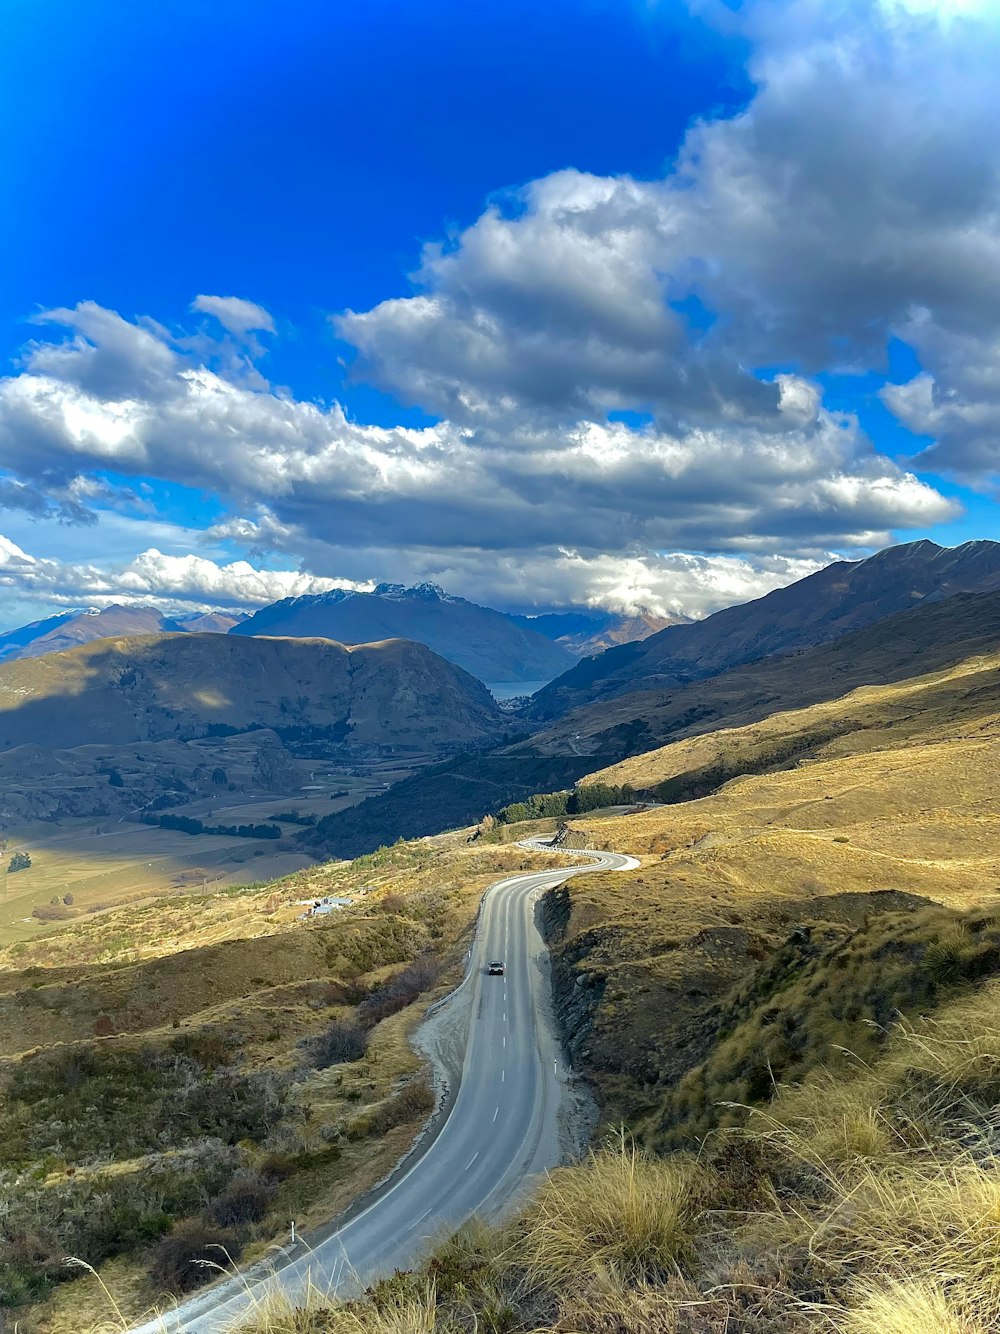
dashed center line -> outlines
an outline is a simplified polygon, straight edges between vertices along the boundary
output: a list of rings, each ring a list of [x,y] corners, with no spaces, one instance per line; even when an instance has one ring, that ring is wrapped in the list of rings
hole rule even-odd
[[[496,1121],[499,1113],[500,1107],[498,1106],[496,1110],[492,1119],[494,1123]]]
[[[479,1152],[477,1151],[466,1165],[464,1170],[468,1171],[474,1163],[479,1157]]]

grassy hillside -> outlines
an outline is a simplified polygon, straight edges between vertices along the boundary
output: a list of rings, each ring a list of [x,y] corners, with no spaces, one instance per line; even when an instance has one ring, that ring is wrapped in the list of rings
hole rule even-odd
[[[61,1261],[69,1253],[99,1265],[132,1317],[176,1290],[163,1264],[164,1250],[204,1232],[249,1259],[282,1235],[292,1215],[305,1227],[330,1217],[382,1175],[403,1152],[433,1103],[422,1068],[406,1038],[428,999],[456,981],[481,891],[503,872],[553,859],[510,847],[470,847],[462,837],[390,849],[360,862],[314,867],[265,887],[149,904],[70,924],[55,935],[0,952],[0,1312],[16,1310],[19,1330],[80,1334],[96,1288]],[[303,923],[301,902],[329,893],[353,898],[356,906]]]
[[[772,772],[744,773],[707,796],[626,814],[592,812],[573,821],[579,840],[638,854],[638,871],[580,878],[547,895],[542,912],[552,946],[556,1008],[577,1069],[596,1088],[608,1132],[624,1119],[628,1133],[549,1179],[516,1219],[498,1230],[472,1225],[441,1246],[422,1273],[388,1280],[348,1310],[316,1298],[307,1312],[272,1311],[246,1323],[246,1334],[333,1334],[337,1331],[577,1331],[581,1334],[821,1334],[985,1334],[1000,1327],[1000,1285],[996,1283],[999,1047],[995,1019],[1000,996],[1000,658],[985,656],[921,678],[866,690],[722,735],[687,741],[594,775],[604,781],[675,781],[730,759]]]
[[[639,754],[587,776],[583,783],[630,784],[638,790],[654,791],[666,802],[707,794],[738,775],[777,769],[810,760],[866,753],[880,749],[954,738],[960,732],[971,736],[979,727],[989,728],[1000,712],[1000,652],[978,654],[948,669],[884,686],[867,686],[818,705],[774,713],[760,722],[741,727],[724,728]]]
[[[571,886],[561,913],[557,958],[569,984],[583,979],[576,993],[590,1002],[574,1019],[580,1060],[604,1092],[612,1115],[658,1106],[667,1085],[707,1052],[722,1025],[721,1005],[799,925],[826,924],[833,896],[899,891],[961,910],[989,902],[1000,886],[1000,836],[995,795],[1000,774],[1000,719],[995,715],[949,737],[810,762],[797,769],[735,779],[712,796],[629,816],[579,822],[599,844],[645,854],[643,869],[631,876],[590,877]]]
[[[851,731],[855,721],[836,704],[828,721],[781,720],[789,710],[838,699],[854,687],[907,681],[918,673],[940,672],[1000,651],[1000,593],[960,595],[897,614],[854,634],[791,656],[766,659],[670,690],[629,694],[576,710],[543,731],[494,750],[446,762],[436,770],[417,775],[388,794],[324,821],[317,844],[338,855],[353,855],[392,840],[475,821],[485,813],[540,791],[564,787],[627,756],[641,756],[676,738],[705,737],[704,745],[672,753],[668,764],[714,767],[728,729],[758,722],[787,761],[797,753],[796,727],[804,727],[812,733],[799,749],[806,754],[817,745],[824,726],[837,735]],[[634,776],[607,780],[648,788],[675,775],[654,760],[639,759],[635,766],[615,764],[613,772]],[[892,693],[875,698],[863,727],[869,728]],[[714,770],[703,783],[689,782],[688,793],[707,790],[719,780]],[[727,776],[745,771],[736,755]],[[975,701],[964,707],[973,717]]]
[[[767,1109],[753,1114],[744,1128],[714,1132],[698,1154],[645,1155],[626,1138],[610,1137],[583,1163],[556,1171],[516,1217],[499,1229],[470,1225],[441,1245],[422,1272],[385,1281],[349,1308],[331,1306],[318,1294],[297,1313],[278,1303],[242,1324],[237,1334],[460,1334],[484,1329],[516,1334],[574,1331],[581,1334],[986,1334],[1000,1326],[1000,1288],[996,1280],[997,1185],[995,1103],[1000,1087],[1000,1054],[995,1023],[1000,987],[995,981],[979,992],[956,995],[931,1020],[894,1025],[877,1059],[832,1074],[816,1069],[800,1085],[781,1086]]]
[[[228,635],[159,635],[146,637],[100,640],[66,652],[0,664],[0,749],[31,743],[48,748],[92,744],[119,745],[143,741],[204,736],[211,727],[243,731],[253,724],[281,730],[320,729],[334,741],[367,744],[453,747],[495,736],[502,718],[491,696],[478,681],[419,644],[397,641],[348,647],[331,641],[242,638]]]

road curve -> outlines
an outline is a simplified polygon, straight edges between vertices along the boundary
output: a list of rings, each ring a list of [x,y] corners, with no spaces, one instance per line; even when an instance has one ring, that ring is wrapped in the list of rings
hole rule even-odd
[[[560,1050],[550,1015],[545,948],[535,923],[534,904],[540,892],[591,870],[632,870],[640,863],[621,854],[559,849],[588,859],[586,864],[507,877],[486,890],[463,990],[472,989],[468,1036],[458,1090],[442,1123],[368,1206],[311,1248],[283,1253],[280,1263],[256,1267],[187,1301],[175,1311],[134,1328],[131,1334],[223,1334],[277,1286],[296,1299],[312,1284],[323,1291],[348,1295],[396,1268],[412,1268],[432,1240],[453,1229],[470,1216],[495,1214],[535,1175],[559,1163]],[[506,960],[506,976],[488,977],[485,966],[494,958]],[[550,851],[547,843],[529,839],[523,846]]]

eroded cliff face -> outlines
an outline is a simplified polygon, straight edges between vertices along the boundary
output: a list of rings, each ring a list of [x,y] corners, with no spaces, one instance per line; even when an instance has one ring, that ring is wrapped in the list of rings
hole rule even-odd
[[[667,884],[638,920],[642,892],[651,889],[649,867],[630,882],[626,876],[592,877],[551,890],[539,901],[539,927],[550,951],[553,1006],[561,1037],[575,1072],[591,1088],[604,1125],[628,1124],[641,1141],[658,1150],[694,1144],[719,1124],[739,1124],[742,1108],[769,1100],[779,1082],[797,1080],[817,1064],[828,1064],[843,1049],[866,1057],[884,1036],[894,1014],[932,1009],[938,998],[932,963],[939,940],[955,930],[956,913],[925,898],[890,890],[772,901],[763,896],[751,921],[706,924],[687,935]],[[996,968],[991,940],[977,943],[977,967]],[[715,907],[710,901],[702,909],[709,920]]]
[[[596,1012],[604,993],[605,979],[599,974],[576,970],[588,952],[586,942],[581,937],[567,945],[567,932],[570,920],[571,906],[569,887],[564,885],[550,891],[541,898],[538,908],[539,929],[550,951],[553,1003],[560,1034],[568,1056],[576,1072],[586,1077],[591,1054],[589,1043],[593,1031]]]

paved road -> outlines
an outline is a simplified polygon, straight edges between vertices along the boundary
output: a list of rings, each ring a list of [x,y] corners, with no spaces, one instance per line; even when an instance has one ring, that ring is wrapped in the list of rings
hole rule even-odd
[[[473,1215],[497,1213],[531,1177],[559,1163],[558,1115],[561,1085],[559,1047],[550,1016],[545,948],[534,921],[534,904],[540,891],[592,870],[635,869],[635,859],[613,853],[581,852],[586,865],[508,877],[487,890],[464,989],[472,991],[468,1038],[458,1092],[440,1129],[371,1204],[308,1252],[289,1254],[273,1272],[251,1271],[185,1303],[178,1311],[139,1328],[132,1334],[222,1334],[275,1283],[295,1298],[311,1282],[322,1290],[346,1295],[385,1273],[414,1265],[431,1241]],[[486,975],[489,960],[504,959],[508,967],[504,978]]]

